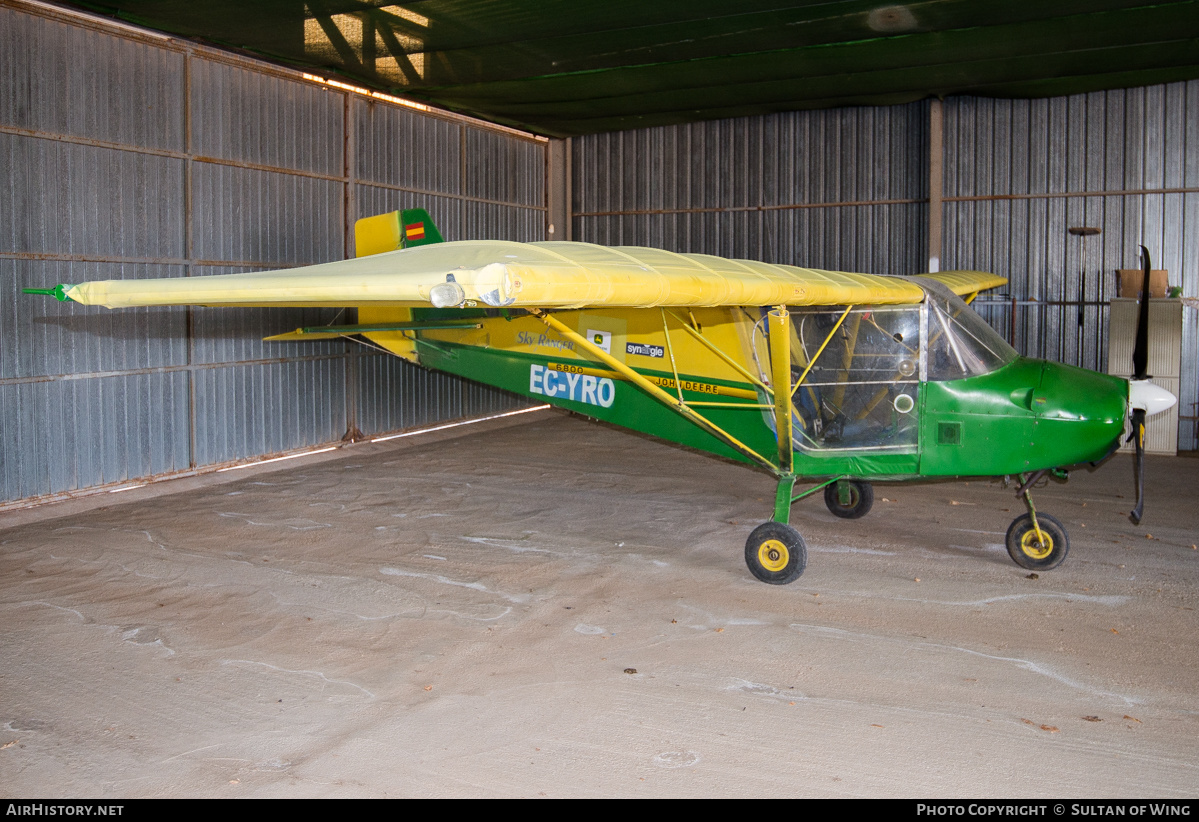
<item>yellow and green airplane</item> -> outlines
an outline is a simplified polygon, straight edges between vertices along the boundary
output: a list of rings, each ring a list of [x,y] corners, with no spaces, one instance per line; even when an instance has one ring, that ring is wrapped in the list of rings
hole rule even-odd
[[[751,533],[744,548],[748,567],[759,580],[780,585],[800,577],[807,562],[805,542],[789,521],[793,502],[822,491],[829,510],[841,518],[861,518],[873,504],[872,481],[975,476],[1017,476],[1027,511],[1007,531],[1006,545],[1013,560],[1028,569],[1052,569],[1065,558],[1070,543],[1062,523],[1034,507],[1029,489],[1047,473],[1100,461],[1115,451],[1129,417],[1137,444],[1139,480],[1135,522],[1143,511],[1143,435],[1145,416],[1168,409],[1176,398],[1147,380],[1147,300],[1143,302],[1132,381],[1020,355],[966,305],[978,292],[1007,282],[994,274],[965,270],[898,278],[828,271],[636,247],[609,247],[573,242],[444,241],[426,211],[416,208],[367,218],[356,223],[357,259],[286,270],[193,278],[94,282],[28,291],[110,308],[159,305],[356,307],[358,324],[299,329],[267,339],[295,340],[357,335],[412,363],[502,388],[611,423],[759,467],[777,478],[774,516]],[[801,476],[815,483],[796,493]]]

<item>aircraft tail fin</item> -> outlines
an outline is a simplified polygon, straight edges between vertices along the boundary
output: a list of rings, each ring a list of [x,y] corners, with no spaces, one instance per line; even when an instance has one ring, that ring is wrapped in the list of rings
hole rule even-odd
[[[360,257],[424,245],[445,242],[442,236],[426,210],[417,208],[391,212],[357,220],[355,224],[355,238],[356,256]]]
[[[400,212],[400,223],[403,234],[403,247],[408,248],[417,246],[444,242],[443,238],[427,211],[423,209],[407,209]]]

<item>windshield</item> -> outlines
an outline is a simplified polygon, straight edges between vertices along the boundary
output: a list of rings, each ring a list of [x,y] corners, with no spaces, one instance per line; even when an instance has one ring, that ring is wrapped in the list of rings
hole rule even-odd
[[[1019,355],[1003,338],[961,299],[940,282],[926,278],[915,278],[928,295],[927,378],[934,381],[954,380],[989,373],[1016,359]]]

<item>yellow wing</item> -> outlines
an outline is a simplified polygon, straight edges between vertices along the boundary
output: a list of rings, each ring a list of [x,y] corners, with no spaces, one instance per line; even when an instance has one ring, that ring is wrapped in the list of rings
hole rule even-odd
[[[521,243],[500,241],[467,241],[434,244],[327,264],[268,272],[152,280],[99,281],[58,288],[57,293],[77,302],[111,308],[156,305],[256,306],[372,306],[443,307],[469,305],[522,308],[891,304],[918,303],[924,295],[917,285],[903,278],[829,271],[635,247],[608,247],[576,242]],[[1005,283],[1006,279],[979,272],[946,272],[934,276],[961,295]]]
[[[1006,278],[988,272],[965,270],[956,270],[920,275],[938,281],[945,285],[958,296],[967,296],[985,290],[1003,285],[1007,282]]]

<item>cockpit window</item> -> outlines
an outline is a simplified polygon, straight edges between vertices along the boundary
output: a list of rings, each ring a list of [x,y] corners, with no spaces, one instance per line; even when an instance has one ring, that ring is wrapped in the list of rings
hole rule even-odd
[[[927,297],[923,304],[841,308],[826,306],[791,307],[791,349],[794,446],[804,450],[886,450],[894,452],[914,452],[918,444],[921,381],[946,381],[989,373],[1019,357],[1016,351],[944,284],[925,278],[911,278],[923,288]],[[763,382],[771,377],[765,308],[754,326],[752,348]],[[762,410],[767,425],[774,427],[773,411]]]
[[[803,449],[896,449],[903,451],[914,449],[917,443],[921,337],[920,305],[858,307],[848,311],[819,307],[793,308],[792,381],[804,380],[794,394],[794,445]]]
[[[1017,358],[1018,354],[1007,342],[962,300],[940,282],[925,278],[915,278],[928,295],[927,378],[934,381],[946,381],[989,373]]]

